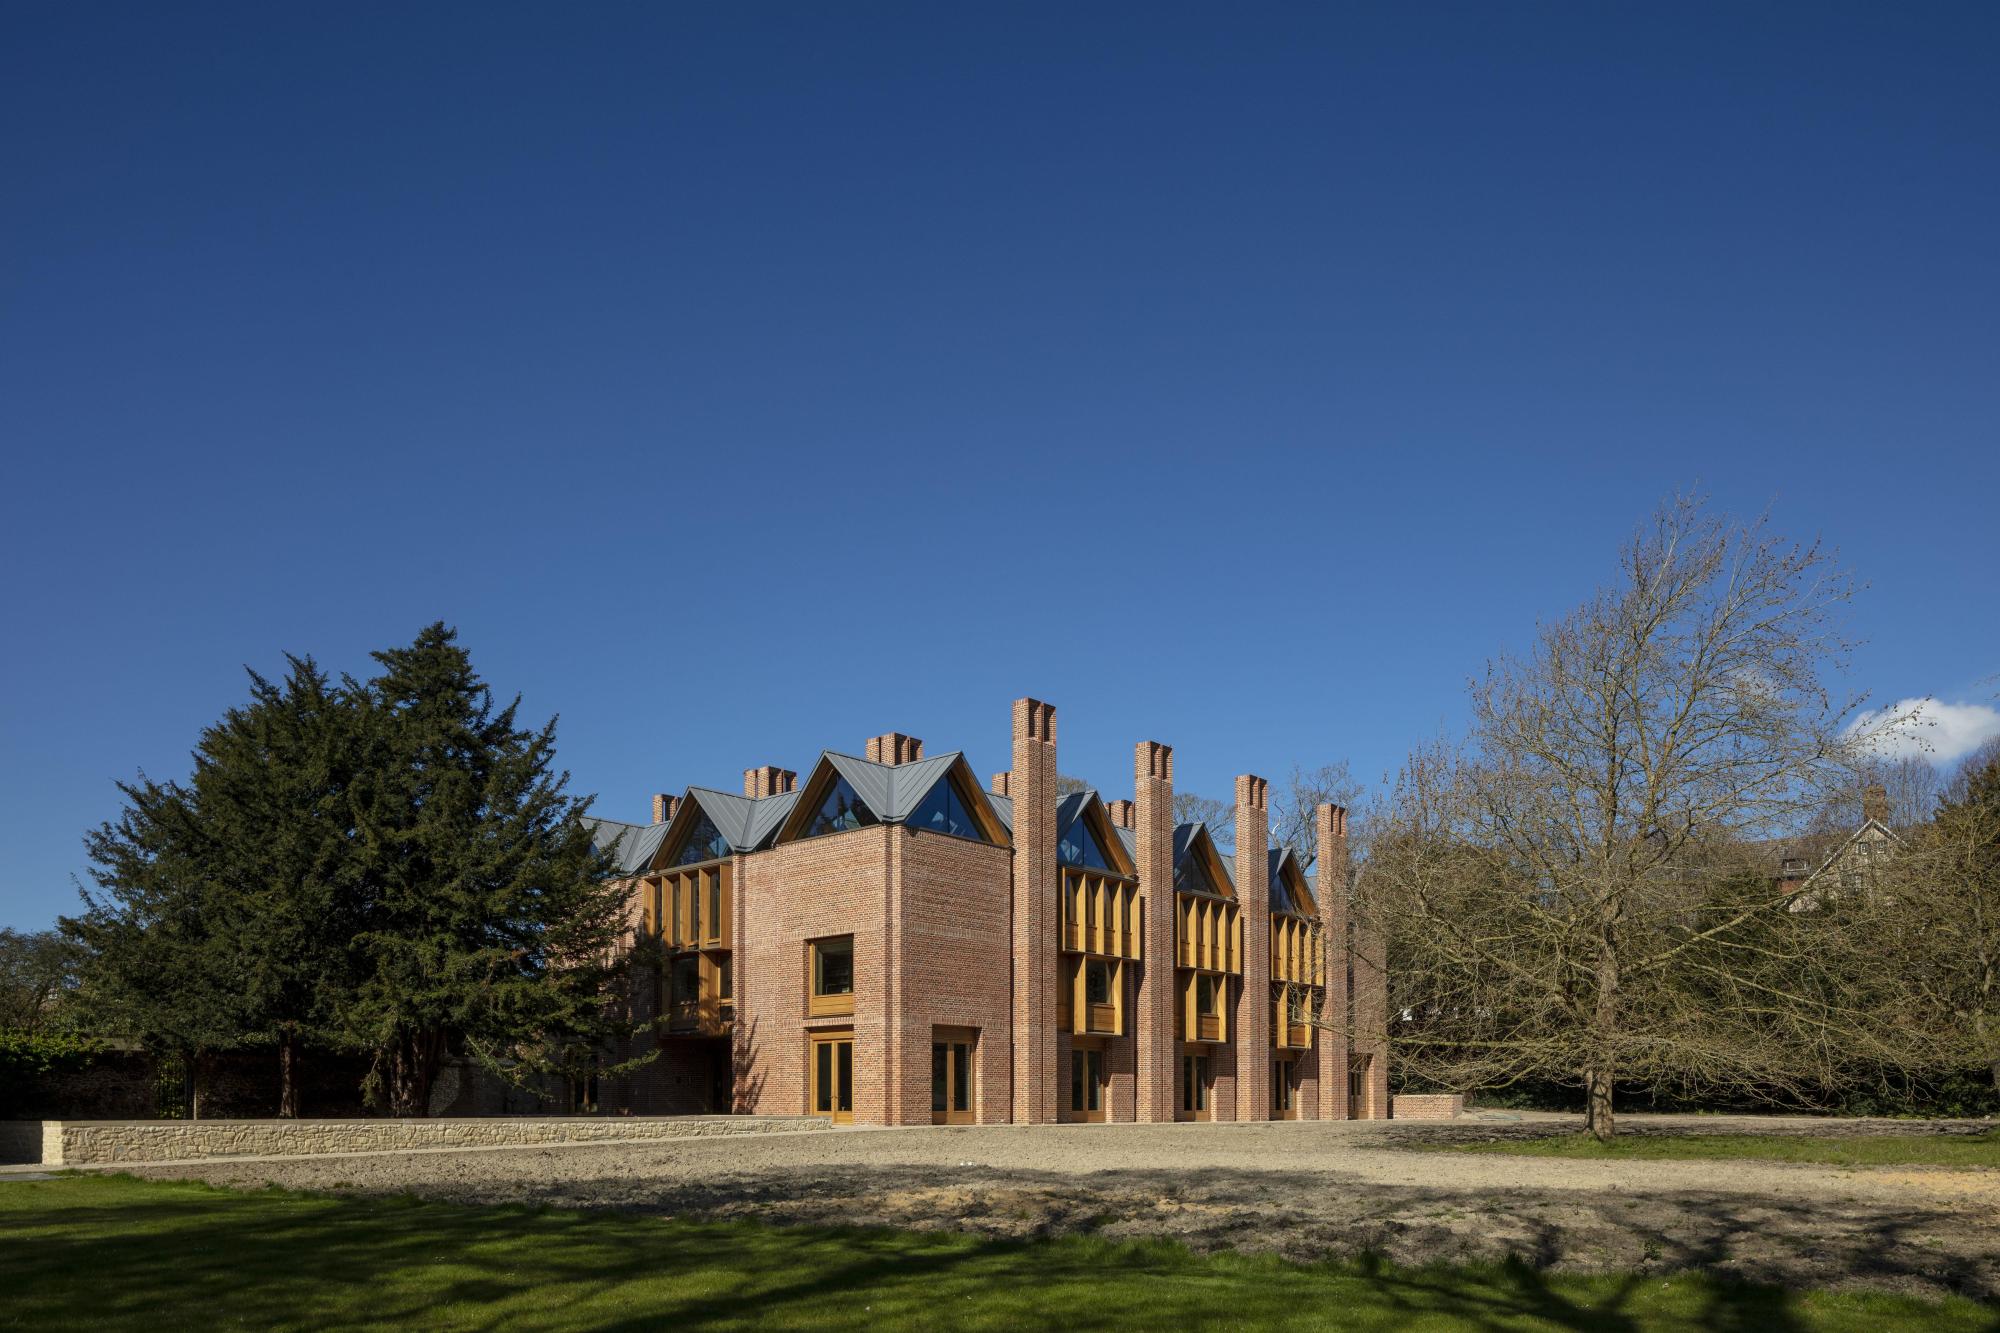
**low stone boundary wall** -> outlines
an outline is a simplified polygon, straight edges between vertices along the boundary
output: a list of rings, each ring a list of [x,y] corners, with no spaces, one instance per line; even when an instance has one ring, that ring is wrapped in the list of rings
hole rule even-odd
[[[50,1166],[161,1162],[213,1157],[282,1156],[348,1152],[603,1142],[634,1142],[828,1128],[830,1122],[820,1117],[756,1116],[689,1116],[671,1117],[486,1118],[401,1120],[33,1121],[0,1123],[0,1160],[35,1162]]]
[[[1399,1120],[1446,1120],[1458,1117],[1464,1110],[1464,1095],[1423,1094],[1419,1095],[1397,1095],[1392,1100],[1391,1118]]]

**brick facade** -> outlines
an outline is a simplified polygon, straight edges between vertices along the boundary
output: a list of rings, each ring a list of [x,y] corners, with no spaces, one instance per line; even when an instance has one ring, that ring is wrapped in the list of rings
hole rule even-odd
[[[925,756],[923,742],[895,731],[865,741],[863,757],[829,752],[804,776],[771,764],[743,770],[742,796],[704,788],[654,799],[655,830],[642,859],[626,866],[643,903],[669,872],[711,865],[674,857],[704,817],[727,839],[727,937],[679,946],[702,957],[700,1030],[668,1032],[660,1001],[673,947],[640,951],[632,1014],[660,1031],[610,1055],[622,1060],[656,1046],[658,1055],[640,1070],[608,1081],[601,1104],[635,1114],[828,1114],[860,1124],[1039,1123],[1079,1117],[1071,1075],[1101,1070],[1103,1096],[1088,1118],[1158,1123],[1183,1118],[1184,1056],[1204,1060],[1213,1082],[1207,1109],[1216,1119],[1271,1119],[1275,1108],[1268,782],[1247,774],[1236,782],[1234,867],[1205,902],[1231,897],[1241,923],[1240,973],[1228,977],[1221,1039],[1189,1041],[1195,980],[1178,951],[1177,861],[1201,836],[1173,824],[1173,749],[1154,741],[1136,747],[1133,797],[1058,798],[1056,708],[1025,698],[1014,704],[1011,768],[992,776],[989,797],[959,754]],[[1309,1049],[1275,1052],[1294,1061],[1294,1115],[1338,1119],[1349,1114],[1349,1049],[1370,1059],[1359,1115],[1387,1115],[1386,1009],[1377,937],[1348,927],[1346,813],[1330,805],[1317,812],[1317,904],[1325,956],[1325,998]],[[1086,955],[1069,933],[1077,927],[1057,838],[1072,846],[1071,823],[1086,823],[1115,865],[1106,870],[1130,952]],[[842,959],[851,940],[851,990],[815,984],[815,950]],[[846,1068],[845,1094],[815,1105]],[[634,932],[663,929],[635,908]]]

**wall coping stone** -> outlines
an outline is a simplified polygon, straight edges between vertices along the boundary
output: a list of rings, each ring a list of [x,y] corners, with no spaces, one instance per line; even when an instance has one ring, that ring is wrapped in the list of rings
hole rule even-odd
[[[682,1116],[463,1117],[412,1119],[333,1119],[33,1121],[0,1122],[0,1157],[53,1166],[179,1161],[200,1158],[308,1156],[335,1153],[648,1141],[828,1129],[831,1122],[815,1116],[708,1115]]]

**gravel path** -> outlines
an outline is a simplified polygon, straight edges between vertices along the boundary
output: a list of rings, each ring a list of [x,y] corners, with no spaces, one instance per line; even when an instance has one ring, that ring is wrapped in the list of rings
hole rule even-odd
[[[1758,1162],[1609,1162],[1407,1151],[1419,1143],[1569,1131],[1570,1119],[1523,1117],[1518,1122],[1117,1125],[849,1130],[672,1142],[162,1165],[133,1169],[143,1176],[374,1193],[407,1191],[439,1200],[613,1208],[688,1217],[755,1217],[784,1224],[876,1224],[960,1229],[998,1237],[1090,1232],[1116,1237],[1171,1236],[1200,1249],[1267,1249],[1304,1259],[1374,1250],[1400,1262],[1516,1257],[1561,1270],[1705,1268],[1783,1284],[1868,1284],[1930,1294],[1947,1290],[2000,1299],[2000,1173],[1926,1168],[1851,1169]],[[1733,1118],[1630,1117],[1637,1131],[1736,1132],[1754,1128],[1825,1133],[1953,1132],[1991,1127]]]

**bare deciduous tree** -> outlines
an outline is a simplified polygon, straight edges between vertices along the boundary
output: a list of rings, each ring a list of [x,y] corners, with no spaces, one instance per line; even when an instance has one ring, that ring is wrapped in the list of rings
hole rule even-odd
[[[1852,1061],[1898,1058],[1882,1037],[1884,996],[1856,983],[1850,968],[1863,953],[1842,913],[1786,911],[1792,900],[1750,853],[1757,843],[1802,826],[1851,764],[1856,739],[1842,730],[1858,701],[1833,699],[1827,681],[1850,651],[1837,621],[1853,587],[1826,551],[1704,513],[1697,499],[1667,503],[1624,549],[1619,578],[1565,617],[1543,625],[1526,655],[1496,660],[1473,686],[1471,734],[1462,746],[1439,745],[1414,754],[1378,817],[1360,893],[1391,934],[1391,1010],[1412,1013],[1397,1058],[1416,1077],[1463,1088],[1545,1076],[1583,1084],[1590,1131],[1611,1136],[1613,1091],[1620,1079],[1750,1094],[1804,1090]]]
[[[1947,1042],[1949,1063],[1957,1067],[1982,1066],[1989,1070],[1996,1092],[2000,1092],[2000,739],[1969,755],[1943,790],[1933,820],[1907,832],[1896,856],[1881,871],[1876,893],[1871,897],[1873,939],[1886,967],[1912,992],[1914,1003]]]

